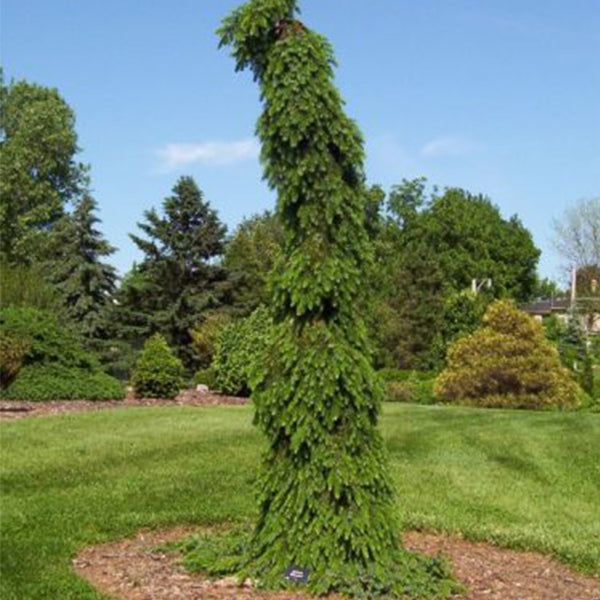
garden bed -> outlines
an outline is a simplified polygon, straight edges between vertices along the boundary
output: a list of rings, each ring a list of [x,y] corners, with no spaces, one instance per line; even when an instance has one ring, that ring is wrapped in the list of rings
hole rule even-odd
[[[193,390],[184,390],[174,399],[134,398],[131,394],[123,400],[95,401],[79,400],[57,401],[16,401],[0,400],[0,419],[11,419],[36,416],[61,414],[117,408],[172,406],[238,405],[247,404],[250,399],[223,395],[212,392],[205,392]]]
[[[179,563],[178,555],[159,551],[157,547],[191,534],[190,529],[178,528],[173,530],[141,533],[133,538],[88,548],[81,552],[73,562],[74,570],[104,594],[120,600],[269,600],[308,599],[305,594],[290,592],[269,593],[253,589],[250,585],[239,587],[233,578],[211,581],[187,572]],[[460,596],[453,596],[453,600],[598,600],[600,596],[600,580],[574,572],[555,560],[537,553],[517,551],[499,548],[486,543],[473,543],[460,538],[437,534],[410,532],[404,536],[405,545],[413,550],[432,555],[440,551],[449,558],[456,576],[469,590]]]

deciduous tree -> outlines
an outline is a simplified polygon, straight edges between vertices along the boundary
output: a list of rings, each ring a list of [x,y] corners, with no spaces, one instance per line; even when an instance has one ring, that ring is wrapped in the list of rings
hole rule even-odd
[[[554,245],[565,261],[565,267],[568,271],[573,267],[581,268],[591,265],[600,265],[600,196],[579,201],[565,211],[562,217],[553,222],[554,234]]]
[[[72,110],[56,90],[24,81],[6,84],[0,76],[0,253],[5,261],[13,263],[31,263],[44,257],[44,246],[50,227],[63,216],[66,203],[78,201],[88,184],[87,167],[75,159],[79,151],[75,129],[75,116]]]
[[[526,301],[535,294],[537,279],[537,268],[540,252],[534,244],[531,234],[516,216],[504,219],[495,205],[486,196],[474,195],[459,188],[449,188],[439,195],[434,195],[425,209],[406,227],[405,240],[407,251],[411,253],[411,246],[425,244],[438,259],[447,287],[452,290],[458,292],[470,287],[472,279],[491,279],[493,284],[492,293],[495,297],[509,296],[519,301]]]
[[[268,212],[245,219],[237,228],[227,245],[224,257],[224,265],[230,272],[236,283],[235,302],[239,309],[247,313],[253,311],[258,305],[268,303],[270,295],[268,287],[268,280],[276,264],[280,263],[283,244],[283,234],[281,225],[275,215]]]

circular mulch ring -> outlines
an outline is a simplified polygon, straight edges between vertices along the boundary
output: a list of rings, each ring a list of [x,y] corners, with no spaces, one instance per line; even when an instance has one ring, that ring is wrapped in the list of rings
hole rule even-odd
[[[178,528],[169,531],[140,533],[133,538],[84,549],[73,561],[73,570],[104,594],[120,600],[306,600],[308,595],[291,592],[269,593],[258,591],[249,586],[237,586],[235,580],[230,578],[218,581],[211,581],[187,572],[178,562],[178,556],[157,551],[156,547],[193,533],[190,529]],[[532,552],[521,552],[498,548],[486,543],[474,543],[445,535],[410,532],[403,537],[406,547],[431,555],[441,551],[449,558],[457,578],[468,587],[468,592],[459,596],[453,596],[454,600],[600,600],[600,580],[577,573],[551,558]]]
[[[57,415],[75,412],[94,411],[106,409],[121,408],[166,406],[196,406],[219,405],[240,405],[249,403],[249,398],[232,397],[210,392],[191,390],[184,390],[174,399],[140,399],[129,396],[123,400],[101,401],[74,400],[66,401],[0,401],[0,420],[47,415]]]

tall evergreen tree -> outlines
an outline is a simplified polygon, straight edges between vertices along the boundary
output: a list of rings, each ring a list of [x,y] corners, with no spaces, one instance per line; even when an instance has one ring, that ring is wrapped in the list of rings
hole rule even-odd
[[[282,585],[282,575],[291,564],[308,568],[308,590],[321,594],[334,591],[355,595],[403,596],[408,591],[418,595],[441,592],[432,563],[403,551],[394,517],[395,504],[381,436],[377,428],[382,392],[372,367],[364,323],[358,310],[364,290],[363,272],[372,251],[365,226],[366,200],[363,166],[363,142],[356,124],[344,114],[342,100],[333,83],[333,55],[330,43],[295,19],[296,0],[251,0],[233,12],[223,23],[220,43],[232,46],[238,69],[250,68],[260,85],[264,107],[258,125],[265,176],[278,195],[278,214],[284,228],[285,267],[275,278],[273,299],[275,326],[273,340],[259,364],[254,383],[257,422],[269,440],[259,479],[259,518],[241,570],[270,586]]]
[[[103,357],[107,370],[116,377],[125,380],[129,378],[140,351],[147,339],[151,336],[152,328],[151,319],[152,315],[150,286],[136,264],[134,263],[130,271],[123,276],[115,293],[113,302],[108,313],[108,321],[111,327],[110,336],[111,341],[109,352],[105,352]]]
[[[139,307],[142,313],[150,314],[150,330],[162,332],[189,370],[196,366],[190,330],[202,320],[202,315],[221,306],[228,301],[231,293],[227,270],[214,261],[224,253],[226,228],[219,219],[217,214],[203,198],[202,193],[192,177],[185,176],[180,178],[174,187],[172,195],[166,198],[163,203],[164,215],[160,215],[153,209],[145,212],[145,222],[138,223],[138,227],[146,234],[147,238],[131,235],[132,239],[145,256],[139,267],[139,276],[143,283],[138,289]]]
[[[89,340],[107,340],[109,327],[106,313],[116,287],[117,276],[114,267],[102,260],[116,251],[102,235],[97,226],[100,221],[96,214],[97,204],[91,196],[86,195],[71,213],[63,217],[54,228],[50,239],[48,269],[50,281],[54,284],[63,300],[67,313],[84,337]]]
[[[139,349],[150,335],[152,330],[151,322],[152,312],[152,303],[151,285],[141,271],[139,265],[134,263],[130,271],[123,276],[115,293],[115,304],[113,314],[113,319],[116,325],[120,339],[132,342],[135,347]]]

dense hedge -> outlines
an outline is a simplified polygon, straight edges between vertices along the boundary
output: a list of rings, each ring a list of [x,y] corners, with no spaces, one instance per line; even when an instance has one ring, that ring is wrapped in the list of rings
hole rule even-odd
[[[11,306],[0,310],[0,336],[20,341],[27,346],[22,359],[23,368],[14,381],[0,393],[3,399],[24,400],[58,400],[81,399],[95,400],[112,399],[121,399],[125,396],[123,387],[117,380],[103,372],[96,357],[84,349],[82,341],[77,334],[50,312],[30,307]]]
[[[267,310],[263,307],[259,307],[248,317],[231,322],[222,329],[216,343],[216,349],[212,366],[215,388],[222,393],[240,396],[248,396],[251,392],[251,380],[256,358],[267,344],[272,328],[272,322]]]
[[[125,394],[124,386],[117,380],[103,372],[72,368],[57,364],[33,364],[23,368],[18,378],[7,390],[2,393],[2,398],[8,400],[36,401],[53,400],[122,400]]]
[[[557,349],[545,338],[541,324],[515,307],[511,301],[496,301],[489,306],[483,321],[483,326],[472,334],[452,344],[448,353],[447,367],[438,377],[435,384],[435,394],[442,400],[486,407],[540,408],[560,407],[569,409],[579,403],[580,389],[565,367],[561,365]]]
[[[163,336],[156,334],[146,341],[134,369],[132,377],[132,383],[136,397],[161,398],[175,398],[183,386],[183,366],[181,360],[174,355]]]

